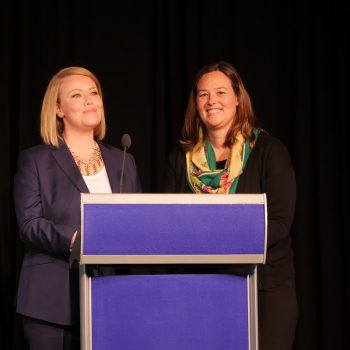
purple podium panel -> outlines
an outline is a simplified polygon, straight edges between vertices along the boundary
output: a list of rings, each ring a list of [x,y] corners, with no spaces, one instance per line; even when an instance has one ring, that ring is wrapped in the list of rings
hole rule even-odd
[[[84,214],[83,218],[84,236],[83,247],[84,255],[133,255],[220,254],[264,254],[265,238],[265,209],[264,204],[135,204],[84,204]]]
[[[148,350],[222,350],[232,349],[239,350],[249,350],[248,286],[246,277],[231,275],[204,274],[194,275],[139,275],[92,277],[91,282],[92,349],[97,350],[133,350],[137,349]]]

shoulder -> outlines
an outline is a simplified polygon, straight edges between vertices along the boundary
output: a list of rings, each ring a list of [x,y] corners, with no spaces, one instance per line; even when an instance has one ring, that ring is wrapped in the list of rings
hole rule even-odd
[[[262,162],[274,168],[278,171],[278,169],[282,169],[286,167],[292,167],[292,164],[289,152],[287,148],[283,142],[279,139],[264,132],[261,132],[255,145],[253,149],[252,156],[254,152],[256,157]]]
[[[109,152],[117,153],[118,154],[122,154],[123,152],[122,150],[111,145],[103,142],[98,142],[99,146],[103,149],[102,150]]]
[[[267,153],[271,153],[284,155],[288,155],[289,152],[288,152],[287,148],[283,142],[279,139],[264,132],[261,132],[254,147],[257,151]]]
[[[279,139],[275,137],[270,135],[263,131],[261,131],[258,137],[258,139],[256,143],[256,146],[260,148],[274,149],[275,148],[284,148],[285,150],[285,146],[283,142]]]
[[[104,157],[111,157],[114,159],[122,159],[124,151],[120,149],[109,144],[102,142],[98,142],[99,145],[102,153]],[[133,158],[133,156],[128,152],[126,152],[125,159]]]
[[[25,159],[29,159],[31,158],[37,160],[44,159],[50,155],[52,150],[56,149],[55,147],[44,144],[40,144],[38,145],[24,149],[20,151],[18,159],[19,159],[19,162],[24,160]]]
[[[102,142],[98,142],[99,145],[103,156],[105,161],[111,163],[117,162],[117,164],[122,164],[123,161],[124,151],[120,149],[109,144],[104,143]],[[126,166],[130,165],[134,167],[136,166],[135,158],[134,157],[131,153],[127,152],[125,152],[125,162]]]
[[[44,144],[40,144],[38,145],[37,145],[24,149],[19,153],[22,154],[40,154],[49,152],[51,149],[55,149],[55,147]]]
[[[53,164],[53,159],[52,152],[55,148],[45,144],[41,144],[28,148],[24,149],[19,153],[17,161],[16,174],[16,179],[26,179],[24,181],[28,181],[28,179],[31,175],[40,176],[39,173],[43,174],[43,176],[47,176],[47,170],[51,168]]]
[[[182,166],[184,163],[185,165],[185,153],[181,146],[179,145],[178,145],[175,147],[168,153],[167,160],[168,165],[169,165],[176,168]]]

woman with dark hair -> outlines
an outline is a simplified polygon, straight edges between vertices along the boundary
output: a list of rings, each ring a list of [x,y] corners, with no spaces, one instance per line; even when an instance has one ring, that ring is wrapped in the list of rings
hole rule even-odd
[[[266,193],[267,198],[268,228],[266,265],[258,265],[259,350],[277,350],[292,349],[297,319],[297,303],[295,290],[293,256],[290,231],[293,220],[296,196],[296,188],[294,170],[287,150],[282,142],[268,134],[258,126],[249,96],[237,71],[228,62],[219,62],[204,66],[198,73],[194,81],[190,94],[184,123],[181,149],[171,154],[165,172],[164,191],[170,193],[224,194],[243,193]]]

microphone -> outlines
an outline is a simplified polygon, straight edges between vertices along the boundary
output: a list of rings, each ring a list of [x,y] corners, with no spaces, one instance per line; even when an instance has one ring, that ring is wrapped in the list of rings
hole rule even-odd
[[[123,134],[121,139],[121,143],[123,148],[123,156],[121,173],[120,182],[120,192],[121,194],[123,190],[123,186],[124,168],[125,160],[126,150],[130,148],[131,144],[131,139],[129,134]]]

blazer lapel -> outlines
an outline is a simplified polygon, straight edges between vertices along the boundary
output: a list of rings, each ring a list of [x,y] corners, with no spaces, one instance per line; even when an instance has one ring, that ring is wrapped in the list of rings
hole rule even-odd
[[[114,193],[118,193],[120,192],[119,185],[119,180],[118,175],[120,171],[119,164],[117,159],[115,159],[115,154],[116,153],[112,152],[112,148],[108,145],[103,144],[100,142],[98,142],[102,155],[106,169],[111,188],[113,194]]]
[[[78,167],[77,167],[73,158],[66,144],[64,142],[60,144],[58,148],[52,148],[52,153],[54,157],[59,165],[63,170],[67,176],[78,189],[82,193],[90,193],[83,178],[79,171]]]

